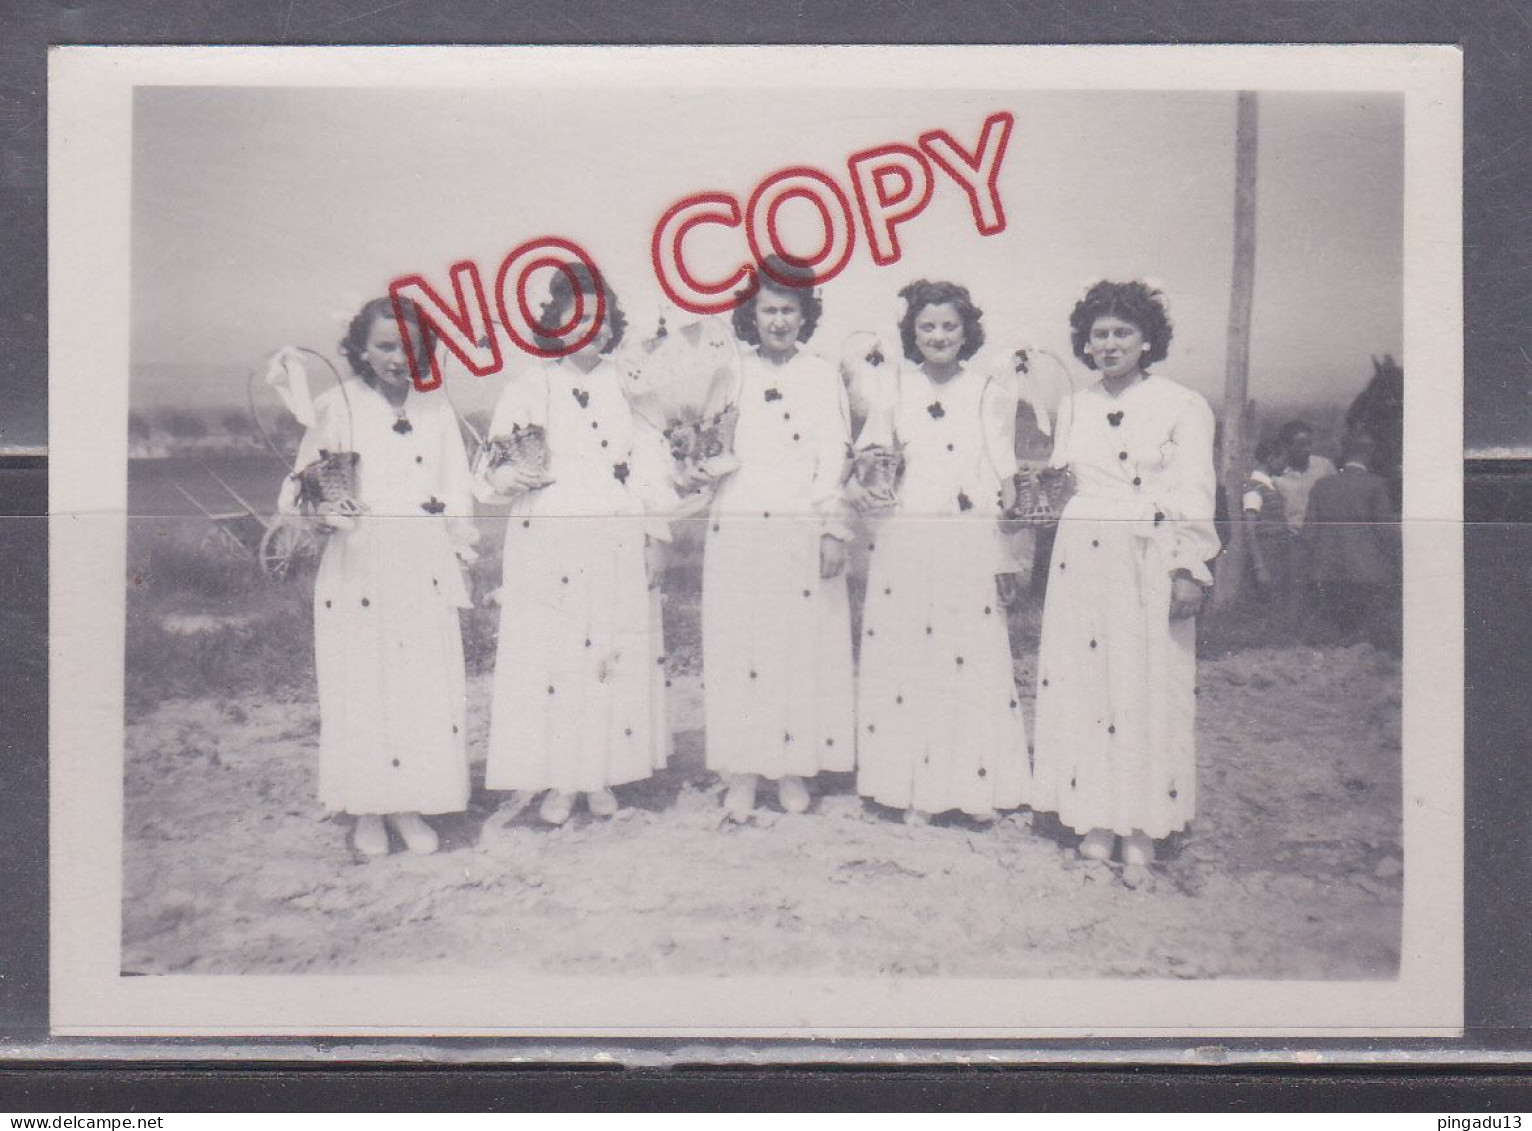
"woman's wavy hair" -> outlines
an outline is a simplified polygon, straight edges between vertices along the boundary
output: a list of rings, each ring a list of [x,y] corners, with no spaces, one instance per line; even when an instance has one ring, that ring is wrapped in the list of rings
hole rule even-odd
[[[800,265],[790,263],[778,256],[772,255],[766,258],[761,269],[756,272],[757,286],[735,292],[737,302],[732,314],[733,330],[739,339],[752,346],[759,345],[760,340],[754,300],[760,290],[768,290],[779,295],[795,297],[803,314],[797,341],[807,342],[814,333],[823,310],[822,300],[814,288],[812,271]],[[778,277],[793,281],[785,284]]]
[[[1173,331],[1161,293],[1140,280],[1122,283],[1102,281],[1092,285],[1070,314],[1072,348],[1076,356],[1091,369],[1097,368],[1085,349],[1093,324],[1101,317],[1115,317],[1131,323],[1139,329],[1149,347],[1140,359],[1140,368],[1146,371],[1150,365],[1166,358]]]
[[[338,344],[339,350],[356,376],[373,388],[377,384],[377,376],[365,356],[368,341],[374,322],[381,317],[392,323],[396,320],[394,299],[385,296],[368,301],[351,320],[345,334]],[[401,297],[398,301],[398,310],[412,331],[410,338],[411,343],[423,345],[424,353],[415,355],[417,365],[428,367],[436,345],[437,337],[431,326],[421,320],[418,308],[412,300]]]
[[[985,335],[981,322],[982,310],[974,304],[966,287],[950,282],[918,279],[897,292],[907,305],[899,324],[902,346],[906,358],[917,363],[923,360],[915,339],[915,322],[920,311],[931,305],[952,304],[962,319],[964,334],[964,343],[958,354],[959,361],[964,361],[973,356],[984,345]]]
[[[550,298],[542,305],[540,322],[544,325],[558,325],[564,321],[567,311],[573,305],[576,286],[582,295],[595,295],[598,280],[584,263],[576,262],[568,266],[568,270],[555,271],[550,287]],[[611,353],[621,342],[627,326],[627,320],[611,287],[602,277],[598,282],[604,295],[605,306],[604,319],[611,331],[610,339],[600,352],[604,354]],[[564,343],[556,338],[534,335],[535,342],[545,350],[558,350]]]

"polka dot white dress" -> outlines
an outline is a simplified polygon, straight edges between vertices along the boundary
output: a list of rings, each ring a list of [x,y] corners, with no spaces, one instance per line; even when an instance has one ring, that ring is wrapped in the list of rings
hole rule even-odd
[[[1078,489],[1063,511],[1050,566],[1039,660],[1032,803],[1079,832],[1101,827],[1125,836],[1137,830],[1157,839],[1185,827],[1195,810],[1195,620],[1169,618],[1172,572],[1183,568],[1202,581],[1212,580],[1207,564],[1220,550],[1214,526],[1213,416],[1202,396],[1166,378],[1148,375],[1113,398],[1098,384],[1075,394],[1061,412],[1052,464],[1073,470]]]
[[[720,485],[710,514],[704,561],[703,628],[707,767],[721,773],[757,773],[774,780],[786,775],[810,776],[825,770],[850,771],[854,761],[854,704],[850,615],[845,574],[829,579],[820,578],[820,540],[826,534],[848,540],[841,487],[850,436],[844,389],[834,366],[818,356],[801,352],[782,365],[772,365],[753,352],[743,358],[736,397],[739,413],[734,450],[742,466]]]
[[[870,566],[863,618],[857,700],[858,792],[886,805],[935,813],[958,809],[976,813],[1019,806],[1028,798],[1025,728],[1016,693],[1005,613],[997,600],[996,574],[1010,570],[998,524],[1001,482],[1014,472],[1014,430],[1018,394],[1013,385],[966,368],[944,384],[933,383],[918,368],[904,367],[892,375],[857,444],[903,442],[907,468],[895,511],[870,524]]]
[[[470,604],[454,549],[476,542],[468,464],[455,415],[442,394],[409,391],[402,416],[379,393],[356,379],[315,399],[316,423],[302,440],[297,465],[303,468],[323,451],[359,453],[357,499],[366,509],[353,529],[329,534],[315,583],[315,655],[321,721],[318,784],[320,800],[327,808],[357,814],[462,811],[469,796],[464,662],[458,610]],[[296,513],[296,487],[289,479],[279,504],[283,512]]]
[[[664,455],[659,435],[634,417],[619,385],[619,368],[605,357],[587,374],[568,359],[537,367],[511,379],[496,406],[489,434],[510,435],[513,425],[537,425],[546,429],[551,486],[514,496],[505,534],[500,624],[486,778],[487,788],[589,792],[646,778],[666,763],[670,747],[659,592],[648,587],[644,537],[669,538],[667,522],[647,517],[665,509]],[[474,486],[485,500],[497,497],[481,475]]]

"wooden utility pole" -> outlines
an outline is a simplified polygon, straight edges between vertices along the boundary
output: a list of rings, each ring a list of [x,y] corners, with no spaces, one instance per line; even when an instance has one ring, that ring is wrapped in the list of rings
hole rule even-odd
[[[1258,131],[1258,99],[1254,91],[1240,91],[1237,97],[1235,149],[1234,246],[1231,293],[1227,333],[1227,359],[1222,414],[1222,448],[1218,475],[1225,492],[1230,520],[1230,542],[1218,566],[1215,605],[1226,606],[1237,600],[1244,581],[1247,547],[1240,500],[1246,471],[1246,419],[1255,261]]]

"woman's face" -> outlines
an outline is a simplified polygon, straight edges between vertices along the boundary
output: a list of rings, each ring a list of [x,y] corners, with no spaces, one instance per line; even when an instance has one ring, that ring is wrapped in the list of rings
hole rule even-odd
[[[1135,324],[1115,316],[1105,315],[1095,319],[1087,338],[1086,351],[1104,377],[1120,377],[1134,373],[1140,368],[1147,344],[1140,328]]]
[[[965,341],[963,318],[954,303],[927,304],[918,312],[914,322],[915,343],[925,362],[937,366],[953,365],[957,362]]]
[[[390,386],[397,387],[407,384],[409,380],[409,366],[397,322],[392,316],[380,315],[372,322],[364,347],[363,355],[368,365],[379,380]]]
[[[783,358],[790,356],[795,352],[803,323],[803,310],[799,297],[794,294],[787,294],[763,287],[753,299],[755,317],[761,352],[768,357]]]
[[[597,311],[597,303],[594,295],[584,294],[582,315],[572,331],[565,337],[565,341],[576,341],[589,332],[596,319]],[[612,335],[610,319],[603,319],[602,323],[586,346],[576,352],[588,354],[600,354],[610,342]],[[570,312],[570,307],[564,307],[560,314],[560,318],[567,318]]]

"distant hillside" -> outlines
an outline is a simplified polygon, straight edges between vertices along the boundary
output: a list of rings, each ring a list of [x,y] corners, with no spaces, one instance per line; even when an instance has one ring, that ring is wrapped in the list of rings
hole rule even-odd
[[[220,414],[231,409],[248,411],[251,369],[264,368],[263,359],[255,358],[249,368],[228,364],[140,363],[131,368],[130,403],[134,409],[149,413],[168,408],[179,408],[200,413]],[[505,380],[501,376],[479,379],[460,370],[448,372],[448,390],[459,412],[471,416],[490,413]],[[256,372],[255,397],[266,425],[283,413],[274,395],[262,385],[260,372]],[[334,377],[322,361],[309,361],[311,387],[316,394],[333,385]]]
[[[145,363],[132,366],[130,377],[130,401],[135,408],[153,409],[167,407],[206,411],[245,405],[247,400],[247,379],[250,369],[224,364]]]

